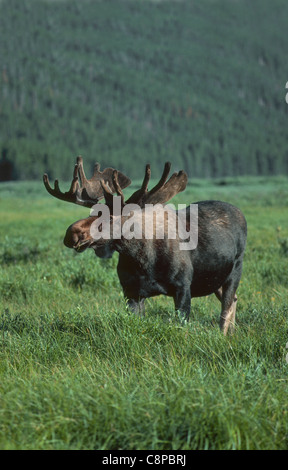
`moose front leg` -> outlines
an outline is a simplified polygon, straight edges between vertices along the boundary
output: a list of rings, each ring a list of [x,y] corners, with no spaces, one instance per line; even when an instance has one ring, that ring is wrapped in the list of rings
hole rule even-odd
[[[144,316],[145,314],[145,307],[144,303],[145,299],[144,298],[137,300],[130,298],[127,299],[127,304],[130,311],[136,315],[139,316]]]
[[[182,289],[177,290],[174,296],[174,298],[175,310],[180,312],[181,317],[184,322],[189,320],[190,313],[191,307],[191,296],[190,285],[188,290],[188,288]]]

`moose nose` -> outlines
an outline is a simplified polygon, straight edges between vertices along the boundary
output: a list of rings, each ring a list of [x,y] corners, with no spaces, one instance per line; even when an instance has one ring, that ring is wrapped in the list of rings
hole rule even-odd
[[[71,227],[69,227],[66,232],[63,242],[65,246],[69,248],[73,248],[73,246],[77,243],[78,239],[78,238],[75,233],[72,232]]]

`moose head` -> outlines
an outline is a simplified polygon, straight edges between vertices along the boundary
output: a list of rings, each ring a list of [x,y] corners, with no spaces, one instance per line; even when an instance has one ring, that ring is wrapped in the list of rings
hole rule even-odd
[[[177,194],[185,189],[187,182],[187,176],[184,171],[174,172],[167,182],[171,166],[170,161],[165,164],[162,176],[157,184],[149,191],[148,186],[151,176],[150,164],[146,165],[144,178],[140,189],[134,192],[126,202],[122,190],[130,184],[131,180],[122,173],[112,168],[107,168],[101,172],[99,163],[95,163],[94,173],[91,179],[86,178],[83,166],[83,159],[79,156],[76,163],[71,184],[69,191],[64,193],[60,191],[58,180],[55,180],[54,189],[50,186],[48,175],[44,173],[43,180],[46,188],[49,193],[55,197],[62,200],[91,208],[104,198],[106,207],[109,209],[110,219],[106,223],[112,222],[115,209],[115,193],[119,198],[120,206],[116,206],[118,210],[122,211],[125,206],[137,205],[142,210],[146,205],[165,204]],[[69,248],[73,248],[78,252],[82,252],[88,248],[93,248],[97,256],[102,257],[110,257],[114,250],[106,239],[101,238],[97,240],[93,239],[91,232],[91,227],[100,216],[90,216],[74,223],[68,227],[64,240],[64,244]]]

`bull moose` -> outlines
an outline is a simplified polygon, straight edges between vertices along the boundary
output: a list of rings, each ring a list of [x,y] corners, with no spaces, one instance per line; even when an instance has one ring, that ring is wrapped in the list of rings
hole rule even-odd
[[[91,215],[74,223],[68,227],[64,240],[66,246],[80,252],[92,247],[99,258],[111,257],[116,250],[119,254],[117,270],[122,288],[129,307],[135,313],[144,314],[144,302],[146,298],[162,294],[173,297],[176,309],[188,320],[191,306],[191,298],[215,294],[221,303],[220,327],[224,334],[234,329],[237,298],[236,291],[240,281],[247,234],[247,224],[244,216],[238,208],[226,202],[208,200],[194,203],[198,208],[198,218],[197,222],[198,238],[197,246],[187,250],[179,250],[179,237],[172,240],[165,236],[167,229],[165,224],[164,235],[160,240],[155,237],[147,239],[143,237],[127,238],[123,236],[115,238],[111,229],[109,238],[98,237],[96,240],[91,234],[92,224],[95,224],[101,215]],[[147,164],[142,186],[125,201],[122,189],[128,186],[132,181],[122,173],[112,168],[107,168],[101,172],[99,163],[95,165],[94,173],[91,179],[87,179],[84,172],[82,157],[78,157],[69,191],[62,193],[56,179],[53,189],[50,185],[48,177],[45,173],[43,179],[47,191],[56,198],[91,208],[103,197],[111,215],[107,223],[112,225],[114,216],[113,211],[116,196],[120,202],[122,209],[131,204],[137,205],[142,213],[148,205],[153,206],[166,203],[177,194],[185,189],[187,184],[187,175],[183,170],[173,174],[167,182],[171,164],[167,161],[161,179],[151,190],[147,190],[151,174],[150,166]],[[185,213],[186,226],[191,226],[189,205]],[[118,222],[123,226],[128,217],[120,214]],[[175,210],[175,218],[179,217],[180,212]]]

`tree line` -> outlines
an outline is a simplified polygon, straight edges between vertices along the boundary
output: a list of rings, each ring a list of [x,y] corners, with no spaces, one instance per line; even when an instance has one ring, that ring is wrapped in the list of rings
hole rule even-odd
[[[113,166],[135,178],[142,176],[145,163],[150,162],[156,174],[169,159],[176,170],[182,168],[192,177],[222,177],[234,175],[272,175],[288,173],[286,80],[285,52],[288,48],[285,19],[288,8],[285,0],[261,0],[234,2],[227,0],[192,2],[156,2],[148,0],[97,0],[50,2],[42,0],[4,0],[0,5],[0,179],[39,179],[45,171],[52,177],[69,180],[76,156],[82,154],[88,169],[98,160],[102,167]]]

